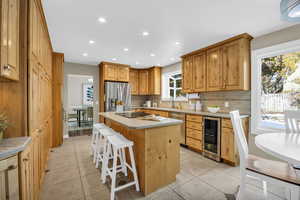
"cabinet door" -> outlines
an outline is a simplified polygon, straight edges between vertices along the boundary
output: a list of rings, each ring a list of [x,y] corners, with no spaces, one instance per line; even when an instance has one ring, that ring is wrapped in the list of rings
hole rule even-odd
[[[241,73],[243,69],[243,64],[241,61],[239,40],[227,44],[223,46],[222,54],[223,62],[223,79],[224,85],[226,90],[235,90],[242,89],[243,85],[242,80],[244,75]]]
[[[34,194],[33,185],[33,154],[32,147],[33,146],[29,145],[26,150],[21,153],[20,156],[20,165],[21,171],[20,169],[21,175],[20,174],[21,180],[21,188],[20,186],[22,196],[22,200],[30,200],[34,199],[33,194]]]
[[[19,24],[20,0],[2,0],[1,3],[1,60],[1,76],[14,80],[19,80]]]
[[[194,92],[193,91],[193,59],[192,57],[190,58],[184,58],[182,64],[182,68],[183,82],[183,86],[182,88],[183,92],[188,93]]]
[[[140,70],[139,73],[139,94],[142,95],[148,95],[148,81],[149,77],[148,70]]]
[[[160,95],[161,93],[161,69],[158,67],[154,67],[149,70],[149,94],[152,95]]]
[[[137,70],[130,70],[130,73],[129,82],[131,86],[131,94],[134,95],[138,95],[139,91],[139,71]]]
[[[206,53],[201,53],[201,54],[194,56],[193,61],[193,74],[194,88],[194,92],[202,92],[206,91]]]
[[[222,49],[219,47],[212,49],[207,51],[207,91],[218,91],[223,89],[221,88],[225,87],[222,85],[222,71],[223,73],[222,66],[222,53],[221,55]]]
[[[235,150],[234,135],[233,130],[228,128],[222,128],[221,143],[221,158],[222,158],[228,161],[235,163]]]
[[[29,114],[30,120],[29,127],[30,131],[29,132],[30,134],[34,132],[35,130],[39,128],[40,120],[40,82],[39,67],[37,63],[33,61],[30,61],[30,65],[29,82],[30,83],[29,88]]]
[[[104,80],[116,81],[117,77],[117,69],[115,65],[111,65],[105,64],[104,66],[103,64],[104,70]]]
[[[130,81],[129,80],[129,67],[118,66],[117,69],[117,81],[126,82]]]

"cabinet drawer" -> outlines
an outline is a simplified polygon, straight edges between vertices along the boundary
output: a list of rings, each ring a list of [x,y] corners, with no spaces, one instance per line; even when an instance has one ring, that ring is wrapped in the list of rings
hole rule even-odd
[[[186,144],[190,147],[194,148],[198,150],[202,150],[202,142],[199,140],[198,140],[191,138],[187,137],[186,140]]]
[[[157,111],[157,113],[156,114],[163,117],[168,117],[169,113],[168,115],[168,112],[164,111]]]
[[[203,119],[203,117],[199,115],[187,115],[186,118],[187,121],[200,122],[202,123]]]
[[[193,138],[199,140],[203,141],[202,140],[202,131],[192,129],[188,128],[186,130],[187,137]]]
[[[233,126],[232,128],[232,123],[230,119],[222,119],[222,127],[231,128],[232,130]]]
[[[13,156],[13,157],[8,158],[4,160],[1,160],[0,163],[0,171],[4,171],[11,167],[12,168],[16,168],[18,165],[18,160],[17,156]]]
[[[202,131],[202,123],[194,122],[191,121],[187,121],[186,123],[186,127],[189,128],[198,130]]]

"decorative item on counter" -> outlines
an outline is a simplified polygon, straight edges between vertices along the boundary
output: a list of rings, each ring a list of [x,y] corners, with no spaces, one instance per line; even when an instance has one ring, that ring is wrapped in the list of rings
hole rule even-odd
[[[2,112],[0,112],[0,142],[1,142],[3,138],[4,132],[7,128],[9,125],[7,118],[7,116]]]
[[[192,103],[192,101],[189,101],[189,110],[194,110],[195,109],[195,105],[196,104]]]
[[[122,101],[117,101],[116,104],[116,112],[124,112],[124,108],[123,103]]]
[[[153,107],[158,107],[156,102],[153,102]]]
[[[151,107],[151,101],[149,100],[146,101],[146,106],[149,107]]]
[[[208,106],[207,108],[209,112],[216,113],[220,110],[220,107],[218,106]]]
[[[196,101],[196,111],[201,111],[202,109],[202,105],[200,101]]]

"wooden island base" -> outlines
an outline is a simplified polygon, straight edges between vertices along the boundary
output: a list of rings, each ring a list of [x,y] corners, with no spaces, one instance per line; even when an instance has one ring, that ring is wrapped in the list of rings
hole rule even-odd
[[[134,142],[134,151],[140,186],[141,191],[146,195],[147,195],[165,186],[170,184],[176,180],[176,174],[178,174],[180,170],[180,124],[176,125],[167,126],[151,128],[147,129],[130,129],[123,125],[111,120],[107,119],[106,118],[105,123],[111,128],[125,136],[128,139]],[[126,151],[127,163],[128,161],[129,155]]]

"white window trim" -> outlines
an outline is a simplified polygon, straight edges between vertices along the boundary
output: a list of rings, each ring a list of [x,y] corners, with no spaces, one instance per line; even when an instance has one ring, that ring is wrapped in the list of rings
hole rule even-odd
[[[176,98],[174,99],[169,97],[169,77],[177,74],[181,74],[181,71],[175,71],[171,72],[163,74],[162,81],[162,96],[161,101],[188,101],[188,99],[186,98]]]
[[[252,87],[251,96],[251,134],[259,134],[269,132],[280,132],[284,131],[285,126],[279,123],[271,122],[265,122],[263,123],[260,116],[261,116],[260,108],[261,104],[261,61],[263,58],[275,56],[279,55],[293,52],[300,51],[300,40],[292,41],[260,49],[253,50],[251,54],[252,67],[251,78],[251,89]]]

